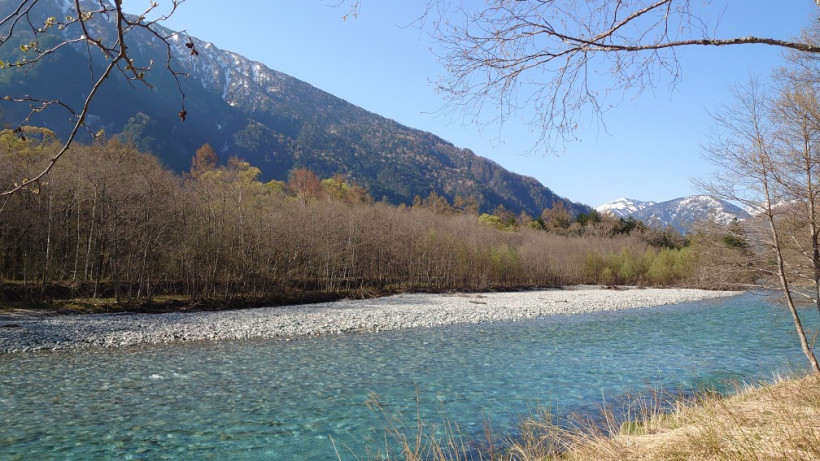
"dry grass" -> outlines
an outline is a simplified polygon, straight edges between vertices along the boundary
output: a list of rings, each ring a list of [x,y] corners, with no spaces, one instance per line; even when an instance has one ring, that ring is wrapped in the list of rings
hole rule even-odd
[[[745,388],[732,397],[709,396],[687,403],[678,403],[676,409],[670,413],[650,413],[621,427],[616,435],[609,437],[595,431],[579,431],[565,434],[571,447],[559,459],[634,460],[820,460],[820,377],[809,376],[795,379],[782,379],[770,385]],[[520,459],[542,459],[545,457],[535,456]]]
[[[659,394],[632,400],[626,404],[618,417],[611,409],[604,411],[603,418],[595,423],[580,420],[555,424],[556,419],[547,409],[522,420],[516,440],[500,441],[488,430],[485,441],[466,441],[457,427],[449,421],[442,410],[443,423],[431,427],[416,415],[417,427],[414,433],[408,434],[399,429],[403,416],[387,412],[376,397],[370,400],[371,408],[381,415],[385,424],[384,445],[362,459],[453,460],[720,460],[820,460],[820,377],[808,376],[803,378],[780,379],[769,385],[744,387],[731,397],[705,393],[697,398],[666,400]]]
[[[466,461],[499,459],[500,454],[496,456],[495,439],[488,421],[485,427],[487,441],[483,443],[467,439],[462,434],[459,427],[448,418],[442,402],[439,409],[442,421],[438,424],[423,420],[418,412],[420,407],[417,402],[417,412],[414,416],[415,428],[409,434],[404,428],[408,418],[400,412],[392,410],[384,405],[377,394],[370,394],[366,405],[381,417],[383,425],[383,444],[369,449],[367,455],[363,458],[351,453],[355,459],[426,461],[428,460]],[[343,459],[337,451],[337,459]],[[482,448],[475,448],[479,443]]]

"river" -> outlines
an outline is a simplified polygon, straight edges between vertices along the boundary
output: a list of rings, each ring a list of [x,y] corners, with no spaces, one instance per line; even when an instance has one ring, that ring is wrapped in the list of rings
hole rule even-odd
[[[674,391],[724,385],[729,382],[760,380],[807,369],[788,313],[759,296],[746,294],[729,298],[653,308],[549,317],[532,320],[311,338],[288,341],[233,341],[0,355],[0,459],[337,459],[352,459],[385,447],[384,421],[365,404],[370,395],[378,395],[388,414],[402,413],[408,428],[414,428],[417,411],[427,423],[440,424],[445,413],[467,439],[481,437],[487,420],[501,433],[510,433],[519,417],[539,405],[549,406],[556,414],[594,413],[601,403],[655,390]],[[808,309],[804,314],[810,327],[817,328],[817,313]]]

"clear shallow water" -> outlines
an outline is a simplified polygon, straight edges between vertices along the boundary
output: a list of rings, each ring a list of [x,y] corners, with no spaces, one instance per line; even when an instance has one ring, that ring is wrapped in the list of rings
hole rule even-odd
[[[289,342],[256,341],[189,344],[118,349],[0,355],[0,459],[336,459],[331,436],[344,460],[380,447],[384,438],[379,417],[364,404],[372,391],[392,410],[401,410],[413,425],[417,407],[425,420],[440,424],[442,406],[465,435],[480,435],[488,416],[496,427],[507,429],[538,402],[549,404],[558,413],[596,410],[603,400],[658,389],[668,390],[698,388],[735,380],[755,380],[806,368],[788,313],[767,304],[764,298],[746,295],[721,300],[618,312],[555,317],[528,321],[306,339]],[[818,326],[816,311],[803,314],[812,328]]]

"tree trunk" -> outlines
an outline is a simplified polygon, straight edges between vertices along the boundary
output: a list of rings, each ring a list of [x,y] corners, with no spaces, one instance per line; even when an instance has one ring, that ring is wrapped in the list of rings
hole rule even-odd
[[[91,214],[90,223],[86,248],[85,260],[84,269],[84,280],[89,280],[89,267],[91,254],[91,250],[93,241],[93,237],[95,229],[97,201],[97,192],[95,187],[94,191]],[[96,292],[96,285],[95,287],[95,294]]]
[[[820,366],[809,344],[793,299],[790,289],[790,285],[788,280],[786,274],[780,243],[779,234],[776,228],[773,215],[771,209],[771,205],[769,202],[767,216],[771,231],[776,258],[779,279],[786,300],[787,306],[793,319],[802,349],[808,360],[813,371],[820,374]]]
[[[803,155],[805,160],[806,184],[805,196],[808,209],[808,222],[811,251],[811,257],[813,276],[814,292],[814,300],[819,315],[820,313],[820,240],[819,236],[820,232],[817,226],[816,194],[814,188],[814,179],[812,174],[814,163],[812,153],[810,146],[810,135],[804,132]]]

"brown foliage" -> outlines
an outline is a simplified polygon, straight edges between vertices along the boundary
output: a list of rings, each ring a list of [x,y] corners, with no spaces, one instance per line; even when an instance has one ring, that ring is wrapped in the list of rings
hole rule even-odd
[[[39,297],[50,282],[114,286],[118,299],[149,299],[159,293],[183,294],[193,298],[232,301],[240,298],[259,299],[297,290],[338,294],[358,290],[468,290],[591,283],[680,283],[687,275],[677,267],[685,257],[665,257],[669,262],[652,269],[653,256],[658,254],[635,236],[562,236],[529,227],[527,217],[501,213],[513,223],[510,231],[480,224],[481,218],[472,213],[460,213],[434,193],[412,208],[372,202],[362,188],[337,177],[321,181],[307,169],[294,170],[285,192],[279,184],[259,182],[259,170],[235,157],[222,167],[212,166],[205,148],[198,167],[182,181],[163,168],[155,157],[137,152],[132,146],[113,140],[79,148],[37,189],[12,196],[0,218],[0,277],[21,281],[30,297]],[[0,134],[0,174],[22,175],[46,159],[54,147],[44,147],[32,141],[4,150]]]
[[[213,171],[216,167],[218,163],[218,157],[211,145],[207,143],[198,148],[195,154],[192,158],[192,162],[190,171],[190,175],[195,178],[199,178],[203,174],[209,171]]]
[[[319,179],[311,170],[304,168],[293,169],[287,184],[289,192],[293,195],[306,202],[319,199],[323,194],[323,190]]]
[[[551,208],[544,209],[541,216],[547,230],[559,231],[568,229],[572,221],[572,215],[561,202],[555,202]]]

